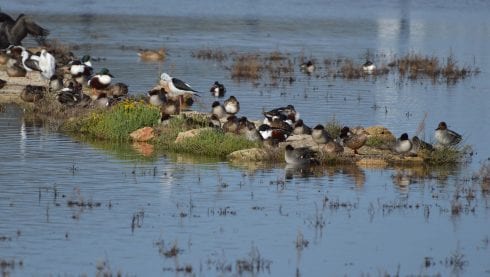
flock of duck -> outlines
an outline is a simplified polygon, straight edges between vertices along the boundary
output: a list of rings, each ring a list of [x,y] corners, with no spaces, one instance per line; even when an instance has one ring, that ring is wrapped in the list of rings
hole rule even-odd
[[[20,45],[21,38],[10,32],[16,24],[22,26],[34,36],[45,36],[49,32],[22,15],[15,21],[5,14],[0,12],[1,36],[3,48],[6,41],[10,44],[0,52],[0,64],[5,64],[7,75],[11,77],[29,77],[28,72],[38,71],[46,82],[46,87],[27,85],[21,94],[21,98],[29,102],[38,101],[46,91],[55,92],[57,101],[68,106],[93,106],[105,108],[128,96],[128,87],[123,83],[112,84],[113,75],[105,67],[95,74],[89,55],[79,58],[71,57],[66,64],[57,63],[54,55],[43,48],[35,53]],[[308,127],[300,117],[292,104],[263,112],[264,119],[259,122],[251,122],[245,116],[238,117],[240,105],[236,97],[231,96],[221,103],[217,100],[212,103],[209,119],[210,124],[224,132],[242,135],[253,141],[261,141],[268,145],[275,146],[287,140],[290,136],[299,135],[311,136],[312,141],[319,147],[315,150],[311,147],[294,147],[286,142],[284,158],[287,164],[304,165],[318,163],[317,157],[318,151],[333,154],[343,153],[345,147],[352,149],[357,156],[358,149],[365,145],[369,134],[361,127],[356,128],[342,127],[339,137],[333,137],[321,123],[312,128]],[[192,105],[194,97],[199,97],[200,93],[185,82],[166,73],[162,73],[158,84],[147,93],[147,102],[160,108],[163,120],[180,113],[185,107]],[[400,154],[416,153],[420,149],[432,150],[433,146],[415,136],[410,140],[407,133],[403,133],[390,148],[394,152]],[[458,144],[462,138],[458,133],[448,129],[445,122],[440,122],[434,134],[437,145],[450,146]],[[214,98],[223,98],[226,92],[225,86],[217,81],[208,90]],[[165,54],[163,48],[155,51],[148,50],[140,53],[140,57],[146,59],[162,59]],[[314,64],[310,61],[300,65],[302,72],[309,73],[314,71]],[[373,71],[377,67],[368,60],[363,66],[364,71]],[[7,82],[0,79],[0,90]],[[28,34],[23,32],[24,37]]]

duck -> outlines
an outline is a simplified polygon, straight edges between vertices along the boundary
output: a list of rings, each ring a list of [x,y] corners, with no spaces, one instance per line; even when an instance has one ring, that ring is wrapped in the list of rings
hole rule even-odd
[[[231,96],[226,100],[224,101],[224,105],[225,111],[229,114],[234,114],[238,113],[240,109],[240,105],[238,101],[235,96]]]
[[[24,68],[27,72],[37,71],[41,72],[42,71],[40,67],[39,66],[39,62],[40,56],[35,54],[30,53],[28,50],[23,50],[21,54],[21,58],[22,64]]]
[[[332,140],[332,139],[329,133],[326,131],[324,126],[320,124],[319,124],[315,126],[312,131],[311,134],[312,137],[314,142],[318,144],[325,144]]]
[[[258,130],[256,129],[255,124],[247,120],[246,125],[242,128],[241,129],[239,125],[239,134],[240,134],[245,137],[248,141],[262,141],[262,138]]]
[[[446,122],[443,121],[438,124],[438,126],[435,130],[434,136],[437,143],[438,144],[442,146],[452,146],[456,145],[460,143],[462,139],[462,136],[456,132],[449,129],[448,128]]]
[[[49,83],[49,91],[58,91],[62,89],[63,89],[63,77],[58,75],[54,75],[50,78]]]
[[[407,133],[403,133],[396,141],[393,150],[397,153],[402,154],[410,152],[412,149],[412,142],[411,142]]]
[[[372,61],[368,60],[362,65],[362,69],[365,73],[370,74],[372,74],[376,69],[376,67],[374,63]]]
[[[118,83],[112,84],[108,87],[107,95],[110,97],[114,97],[118,98],[120,97],[124,97],[128,95],[128,87],[126,84],[119,82]]]
[[[70,62],[69,66],[69,70],[72,77],[74,79],[80,84],[84,84],[89,80],[93,73],[93,67],[89,66],[84,62],[82,57],[82,60],[75,60]],[[87,64],[91,64],[90,59]]]
[[[23,101],[28,102],[35,102],[43,98],[44,96],[45,91],[45,87],[41,86],[27,85],[22,91],[20,94],[20,97]]]
[[[281,116],[281,115],[285,117],[291,121],[291,124],[299,120],[300,116],[300,115],[295,109],[293,105],[288,105],[285,107],[279,107],[263,113],[267,120],[275,116]],[[268,123],[263,122],[266,124]]]
[[[311,135],[312,131],[310,127],[309,127],[305,124],[304,123],[302,119],[300,119],[294,123],[293,128],[293,132],[291,132],[295,135],[299,135],[306,134]]]
[[[8,82],[2,79],[0,79],[0,89],[2,89],[7,83]]]
[[[412,148],[411,152],[416,154],[417,153],[421,150],[425,150],[432,151],[434,150],[434,147],[430,144],[422,140],[417,136],[413,136],[412,141]]]
[[[321,149],[324,153],[331,154],[338,154],[343,152],[344,151],[344,147],[338,142],[335,140],[331,140],[324,144],[323,144]]]
[[[285,162],[288,164],[296,166],[302,166],[314,164],[319,164],[318,160],[315,158],[315,154],[312,150],[307,147],[303,147],[295,148],[292,145],[288,144],[285,148],[285,155],[284,153]]]
[[[221,125],[222,125],[220,120],[217,115],[213,114],[212,114],[209,119],[209,126],[212,127],[216,128],[217,129],[221,129]]]
[[[147,95],[149,98],[148,102],[152,105],[155,106],[161,106],[167,101],[166,94],[163,88],[159,89],[154,89],[148,92]]]
[[[109,71],[107,68],[102,68],[99,72],[91,78],[88,82],[89,87],[92,88],[92,93],[95,98],[97,98],[97,91],[107,89],[110,85],[113,77],[114,77]]]
[[[161,109],[162,114],[173,115],[178,115],[180,112],[179,102],[171,99],[167,99],[161,106],[160,111]]]
[[[163,48],[156,50],[140,49],[137,54],[141,60],[146,61],[160,61],[165,59],[166,55],[165,49]]]
[[[219,119],[225,118],[227,115],[226,111],[223,105],[221,105],[219,101],[215,101],[212,103],[212,107],[211,114],[216,116]]]
[[[0,22],[2,22],[2,25],[0,29],[0,49],[4,49],[12,45],[21,45],[22,40],[29,34],[33,36],[37,39],[43,41],[41,40],[49,34],[49,30],[42,27],[35,22],[29,17],[22,13],[15,20],[6,13],[0,12]]]
[[[6,70],[8,76],[11,77],[25,77],[27,73],[27,72],[23,66],[15,59],[12,58],[8,60]]]
[[[238,127],[238,119],[235,115],[231,115],[229,116],[228,116],[226,121],[222,126],[222,128],[224,132],[233,133],[237,133]]]
[[[276,145],[280,142],[282,142],[286,140],[289,135],[289,134],[286,130],[274,128],[266,124],[263,124],[259,126],[258,131],[261,136],[263,141],[271,143],[272,145]]]
[[[306,62],[301,64],[300,67],[301,71],[308,74],[308,75],[313,73],[315,70],[315,66],[311,60],[309,60]]]
[[[80,102],[81,100],[81,96],[80,91],[75,91],[75,87],[73,82],[70,82],[68,86],[59,90],[58,91],[56,97],[59,103],[69,106],[73,106]]]
[[[349,127],[346,126],[341,129],[340,139],[341,138],[344,145],[353,150],[355,154],[360,154],[356,151],[360,148],[366,143],[368,137],[367,136],[368,133],[364,130],[362,130],[358,133],[353,135],[350,131]]]
[[[110,102],[112,102],[110,98],[108,98],[107,94],[104,92],[98,94],[95,100],[93,100],[93,105],[97,108],[105,108],[109,107],[112,103]]]
[[[222,97],[225,95],[226,89],[223,84],[222,84],[217,81],[215,81],[213,85],[210,89],[211,95],[215,97]]]
[[[281,116],[273,116],[273,117],[268,125],[270,125],[272,129],[273,128],[286,130],[290,134],[293,130],[291,121],[287,119],[284,115],[279,115]]]

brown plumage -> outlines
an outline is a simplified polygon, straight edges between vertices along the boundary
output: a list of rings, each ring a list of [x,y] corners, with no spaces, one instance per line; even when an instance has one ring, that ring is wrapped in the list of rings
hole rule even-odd
[[[20,94],[20,98],[26,102],[35,102],[43,98],[46,89],[42,86],[39,86],[27,85],[22,91]]]
[[[352,134],[350,131],[349,127],[343,127],[341,131],[340,137],[341,137],[344,144],[344,145],[353,150],[355,154],[358,154],[357,150],[363,146],[366,142],[368,137],[367,136],[367,132],[363,130],[357,134]]]

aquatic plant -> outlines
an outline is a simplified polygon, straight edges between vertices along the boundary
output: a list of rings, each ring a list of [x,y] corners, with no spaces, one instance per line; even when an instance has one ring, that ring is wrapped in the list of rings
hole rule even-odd
[[[191,56],[198,59],[207,60],[214,60],[220,62],[226,61],[228,59],[229,55],[229,54],[224,51],[220,49],[213,49],[207,48],[205,49],[201,49],[194,52],[192,52]]]
[[[172,144],[171,149],[178,152],[191,153],[199,155],[215,156],[224,157],[230,153],[238,150],[257,147],[258,143],[249,141],[244,137],[211,129],[200,132],[197,136],[185,139],[178,143]]]
[[[263,66],[259,59],[259,55],[249,54],[244,54],[238,56],[233,59],[234,61],[231,67],[231,77],[234,79],[245,79],[256,80],[260,79],[262,70],[263,70]]]
[[[63,130],[70,132],[74,132],[86,134],[94,137],[111,140],[120,141],[129,141],[129,134],[138,129],[147,126],[154,126],[160,121],[160,113],[159,109],[144,102],[129,99],[121,102],[109,109],[101,110],[95,110],[86,116],[73,120],[69,121],[64,125]]]

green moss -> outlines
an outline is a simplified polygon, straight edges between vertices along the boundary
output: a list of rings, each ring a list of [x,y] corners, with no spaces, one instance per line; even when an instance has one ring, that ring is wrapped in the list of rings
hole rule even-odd
[[[109,109],[103,110],[96,110],[85,116],[67,121],[62,128],[65,131],[85,134],[93,137],[115,141],[127,141],[130,139],[129,134],[138,129],[147,126],[153,126],[159,123],[160,117],[160,113],[159,109],[143,102],[131,100],[126,100]]]
[[[374,136],[372,136],[368,138],[365,145],[367,146],[376,148],[386,144],[384,140],[382,138]]]
[[[197,136],[185,139],[181,142],[175,143],[171,146],[171,149],[178,152],[189,153],[193,153],[199,155],[215,156],[224,157],[230,153],[238,150],[256,147],[258,146],[258,142],[252,142],[241,136],[214,130],[214,129],[201,131]]]
[[[437,148],[433,151],[426,153],[426,157],[425,158],[426,162],[432,165],[440,165],[453,164],[461,162],[464,158],[464,151],[455,147],[444,147],[440,148]]]

